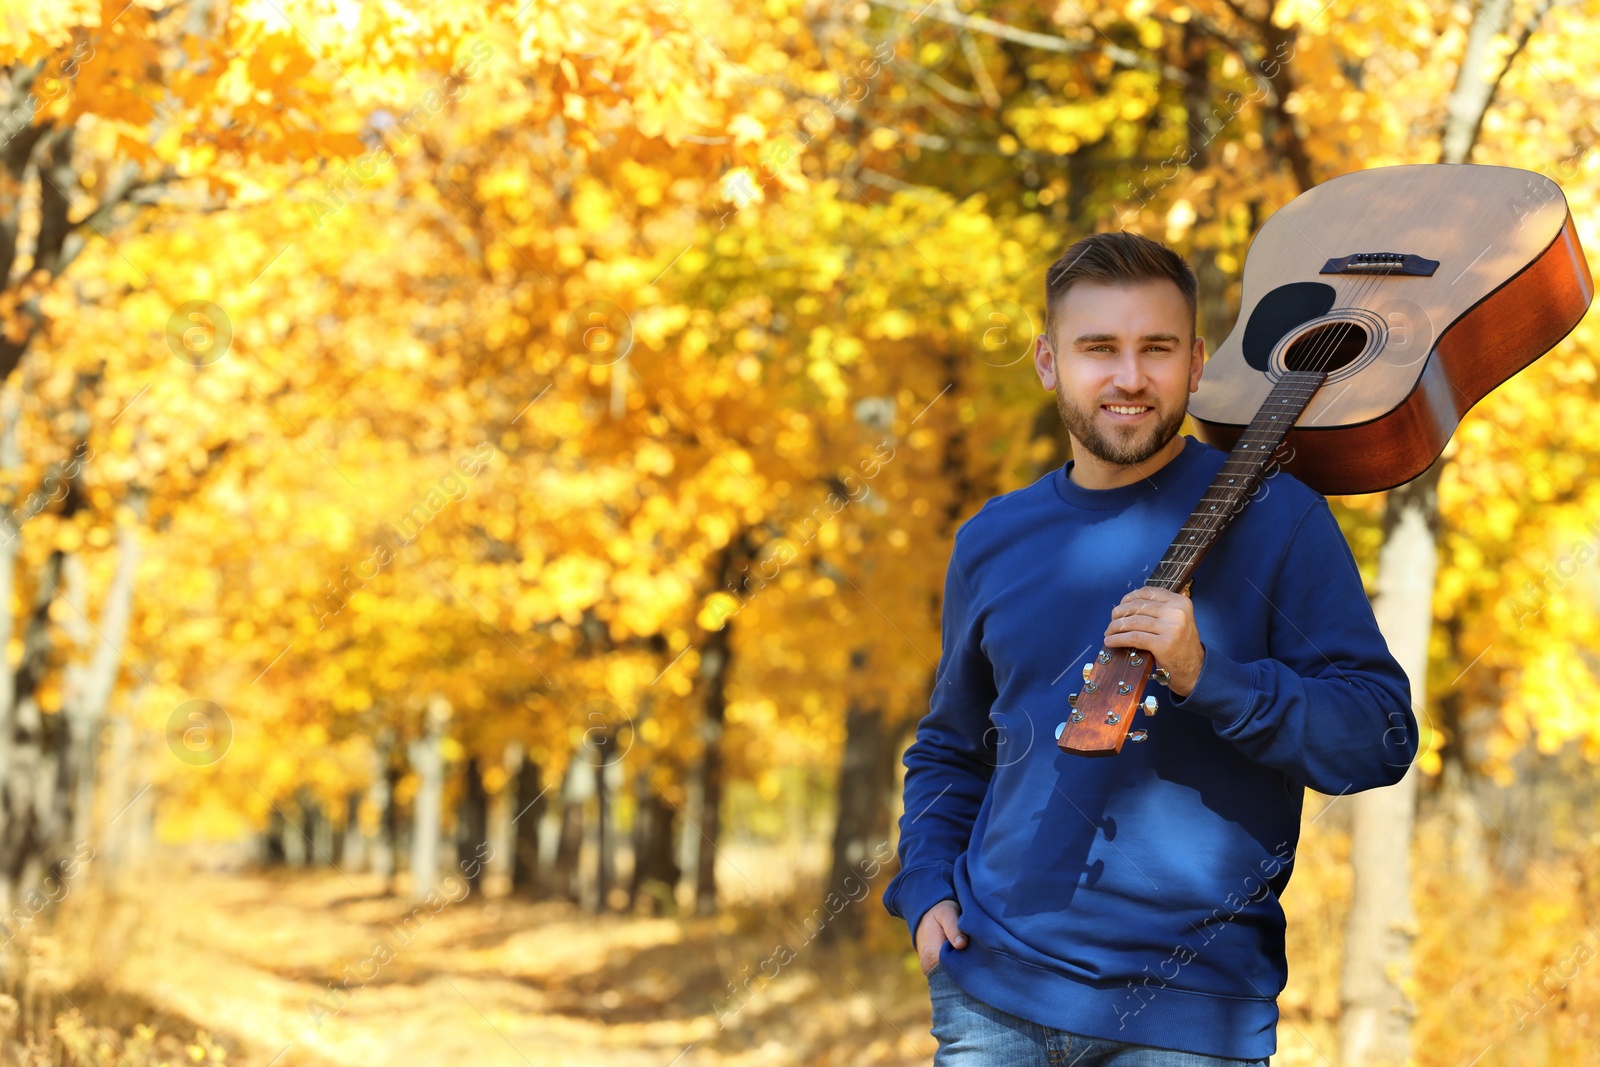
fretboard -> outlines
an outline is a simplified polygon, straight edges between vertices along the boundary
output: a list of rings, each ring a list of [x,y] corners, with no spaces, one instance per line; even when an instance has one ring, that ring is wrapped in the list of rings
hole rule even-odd
[[[1145,584],[1180,591],[1188,585],[1201,559],[1233,517],[1245,506],[1266,476],[1275,453],[1328,374],[1324,371],[1289,371],[1280,379],[1237,443]]]

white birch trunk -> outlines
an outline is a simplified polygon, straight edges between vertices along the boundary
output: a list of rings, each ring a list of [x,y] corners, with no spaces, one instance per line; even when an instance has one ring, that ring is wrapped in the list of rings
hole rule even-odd
[[[449,705],[442,697],[434,696],[426,711],[424,736],[410,744],[410,761],[420,780],[413,804],[411,871],[411,898],[420,901],[436,886],[438,879],[444,776],[444,762],[441,746],[445,722],[449,714]]]

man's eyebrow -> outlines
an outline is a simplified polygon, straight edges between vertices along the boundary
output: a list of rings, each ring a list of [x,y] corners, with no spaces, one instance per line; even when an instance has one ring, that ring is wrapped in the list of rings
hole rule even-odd
[[[1116,335],[1106,334],[1083,334],[1074,339],[1075,344],[1114,342],[1120,340]],[[1181,340],[1176,334],[1168,333],[1154,333],[1143,335],[1139,340],[1148,341],[1160,341],[1177,342]]]

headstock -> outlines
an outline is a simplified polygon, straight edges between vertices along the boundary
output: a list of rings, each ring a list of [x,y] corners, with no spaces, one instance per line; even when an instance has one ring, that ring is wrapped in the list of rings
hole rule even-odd
[[[1118,755],[1125,740],[1144,741],[1148,733],[1144,729],[1130,731],[1135,714],[1142,709],[1148,717],[1155,715],[1159,704],[1154,696],[1140,698],[1154,670],[1156,682],[1165,685],[1166,671],[1154,667],[1153,657],[1148,651],[1126,648],[1107,649],[1101,648],[1095,659],[1083,666],[1084,686],[1069,698],[1070,716],[1057,730],[1057,744],[1062,751],[1085,756]]]

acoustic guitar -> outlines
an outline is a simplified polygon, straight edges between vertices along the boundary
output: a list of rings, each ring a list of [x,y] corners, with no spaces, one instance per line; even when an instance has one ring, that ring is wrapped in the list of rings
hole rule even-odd
[[[1524,169],[1470,164],[1423,164],[1384,167],[1349,173],[1309,189],[1276,212],[1260,229],[1246,255],[1239,319],[1209,361],[1189,407],[1201,440],[1230,453],[1145,584],[1186,593],[1200,560],[1273,469],[1284,469],[1324,495],[1370,493],[1392,488],[1419,476],[1438,458],[1464,414],[1482,397],[1560,342],[1584,316],[1594,287],[1565,198],[1555,181]],[[1143,741],[1148,731],[1130,729],[1136,712],[1157,713],[1157,697],[1140,698],[1149,680],[1166,681],[1148,651],[1104,648],[1083,669],[1084,683],[1057,734],[1059,749],[1083,756],[1119,754],[1125,740]]]

